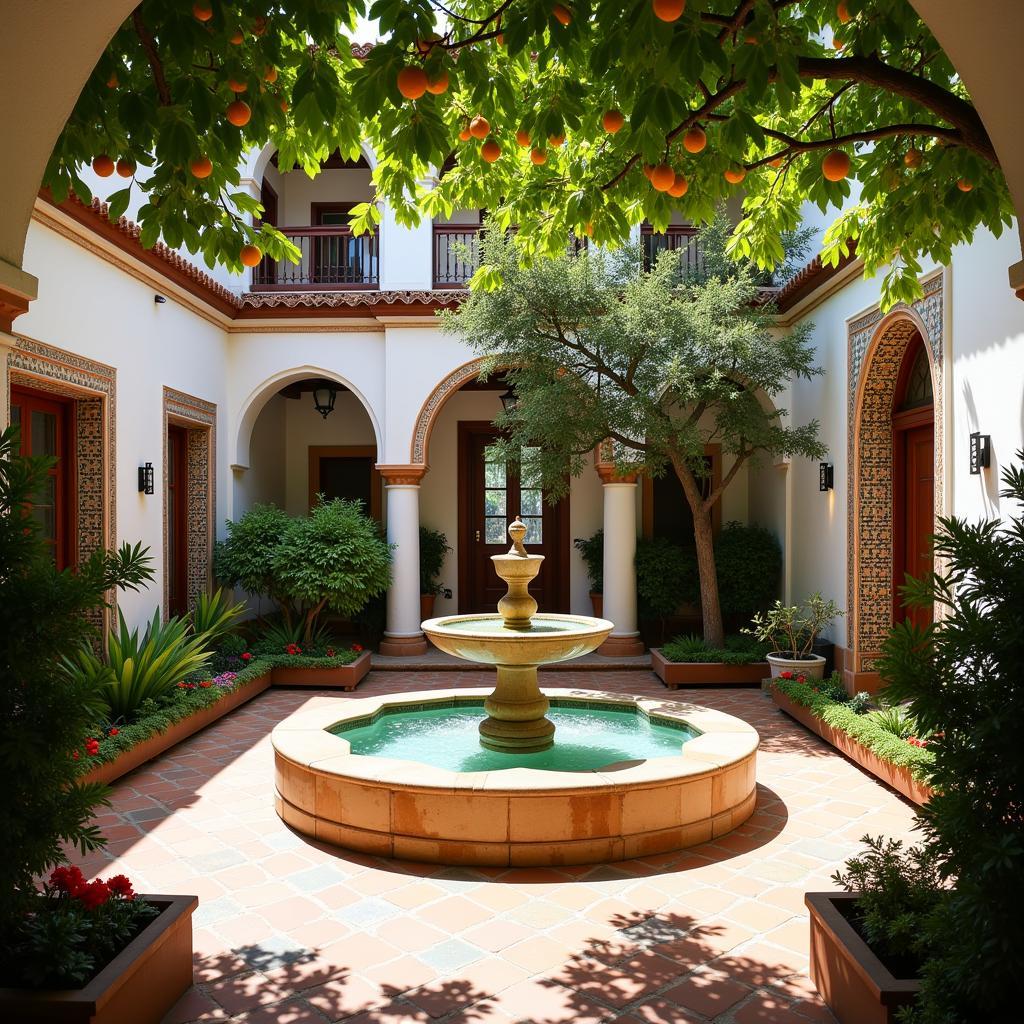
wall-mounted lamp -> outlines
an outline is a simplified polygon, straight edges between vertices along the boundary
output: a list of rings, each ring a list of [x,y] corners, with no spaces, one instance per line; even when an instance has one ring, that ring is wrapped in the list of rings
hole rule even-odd
[[[138,491],[147,495],[153,495],[155,490],[154,479],[154,471],[152,463],[148,462],[138,468]]]
[[[313,388],[313,397],[315,409],[319,412],[324,419],[333,411],[336,399],[337,392],[335,387],[324,385]]]
[[[990,464],[990,456],[991,440],[989,435],[974,432],[970,434],[970,475],[980,475],[982,468],[988,468]]]
[[[163,304],[167,302],[166,296],[158,293],[154,295],[154,302],[157,304]]]
[[[518,405],[518,397],[511,387],[500,396],[500,398],[503,408],[506,413],[513,413],[516,409]]]
[[[823,462],[819,462],[819,491],[824,492],[834,489],[834,468],[831,463]]]

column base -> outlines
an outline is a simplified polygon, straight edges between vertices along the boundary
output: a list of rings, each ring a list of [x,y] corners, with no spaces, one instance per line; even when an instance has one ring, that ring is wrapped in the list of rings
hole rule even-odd
[[[630,657],[642,655],[645,651],[645,647],[639,635],[630,635],[618,636],[611,634],[600,646],[595,653],[607,657]]]
[[[379,646],[379,652],[382,656],[395,657],[405,657],[422,655],[428,652],[429,646],[424,635],[420,634],[412,636],[390,636],[385,634]]]

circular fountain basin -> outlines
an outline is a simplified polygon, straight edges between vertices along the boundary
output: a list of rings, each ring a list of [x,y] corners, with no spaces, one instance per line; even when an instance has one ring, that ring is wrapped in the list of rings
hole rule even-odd
[[[273,730],[277,812],[293,828],[321,841],[365,853],[435,863],[500,866],[550,865],[605,862],[681,849],[718,837],[743,823],[754,809],[757,732],[738,718],[692,704],[580,690],[546,689],[554,715],[563,717],[555,747],[538,755],[477,750],[484,766],[478,768],[473,751],[430,753],[430,730],[463,730],[476,743],[472,717],[482,717],[487,689],[459,689],[346,700],[293,714]],[[366,753],[398,724],[400,736],[387,757]],[[565,734],[568,747],[589,747],[590,751],[559,751]],[[419,717],[422,728],[413,728],[414,743],[405,727]]]
[[[471,614],[435,618],[424,621],[420,627],[439,650],[472,662],[495,665],[522,666],[547,664],[574,659],[595,650],[607,638],[614,626],[610,620],[565,614],[533,614],[529,630],[515,630],[505,627],[501,616],[496,614]]]

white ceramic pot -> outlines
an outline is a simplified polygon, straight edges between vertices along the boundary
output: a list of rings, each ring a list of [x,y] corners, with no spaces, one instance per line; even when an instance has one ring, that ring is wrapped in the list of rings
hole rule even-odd
[[[766,658],[770,666],[772,678],[778,678],[784,672],[791,672],[794,676],[803,675],[809,679],[822,680],[826,659],[822,656],[810,654],[800,658],[795,658],[777,653],[769,653]]]

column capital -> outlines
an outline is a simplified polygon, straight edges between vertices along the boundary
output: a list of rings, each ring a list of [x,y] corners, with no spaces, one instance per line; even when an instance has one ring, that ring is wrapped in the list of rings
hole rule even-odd
[[[386,486],[404,485],[409,486],[418,486],[427,471],[428,467],[424,465],[412,465],[376,464],[375,468],[384,479]]]
[[[609,438],[595,446],[594,453],[594,466],[603,484],[621,483],[626,484],[635,484],[640,474],[640,470],[623,473],[617,472],[614,456],[614,444]]]

